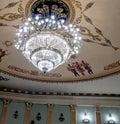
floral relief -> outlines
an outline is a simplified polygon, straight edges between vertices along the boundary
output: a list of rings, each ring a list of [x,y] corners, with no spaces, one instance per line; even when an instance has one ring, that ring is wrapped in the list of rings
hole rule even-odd
[[[4,7],[0,9],[0,11],[4,10],[5,9],[11,8],[18,4],[19,2],[18,0],[17,2],[13,2],[9,3]]]
[[[8,9],[12,8],[18,4],[19,4],[18,7],[18,13],[6,13],[1,16],[0,15],[0,20],[11,21],[18,20],[16,19],[23,18],[24,14],[23,10],[24,12],[24,10],[22,6],[22,0],[20,0],[20,1],[8,3],[9,4],[4,7],[0,9],[0,11],[5,10],[3,9]]]
[[[103,33],[99,28],[95,26],[91,18],[86,15],[85,12],[91,8],[94,4],[94,2],[89,2],[84,8],[81,2],[77,0],[73,0],[73,4],[81,11],[78,12],[80,12],[79,16],[75,21],[74,23],[77,24],[78,28],[80,28],[80,32],[79,32],[83,37],[86,36],[86,37],[82,39],[84,42],[91,43],[95,43],[102,46],[106,47],[110,47],[114,49],[114,50],[118,50],[120,48],[115,46],[111,43],[113,42],[107,38],[106,37]],[[91,30],[86,27],[82,26],[81,23],[83,21],[84,21],[91,25],[94,29],[96,33],[97,34],[93,34]]]

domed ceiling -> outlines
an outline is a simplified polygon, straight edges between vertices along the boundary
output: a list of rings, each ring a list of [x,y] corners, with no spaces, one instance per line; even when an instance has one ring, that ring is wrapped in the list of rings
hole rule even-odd
[[[120,71],[120,41],[119,43],[120,37],[120,0],[90,0],[62,0],[62,2],[69,8],[68,15],[69,18],[67,23],[76,24],[80,29],[79,33],[81,34],[82,40],[82,46],[80,50],[79,54],[71,56],[71,58],[65,63],[54,70],[49,72],[45,74],[35,67],[22,55],[21,51],[17,50],[14,46],[15,43],[14,40],[16,36],[16,31],[21,24],[22,24],[24,19],[31,15],[33,11],[31,8],[37,0],[5,0],[1,1],[0,8],[0,63],[0,68],[1,72],[6,74],[25,79],[34,80],[45,82],[76,82],[76,81],[80,82],[84,80],[87,80],[99,78],[116,73]],[[57,0],[53,0],[56,5],[58,6],[57,10],[63,7],[59,5]],[[69,65],[73,67],[72,71]],[[39,9],[42,9],[39,7],[38,5]],[[43,0],[38,0],[41,1]],[[46,10],[41,10],[44,11]]]

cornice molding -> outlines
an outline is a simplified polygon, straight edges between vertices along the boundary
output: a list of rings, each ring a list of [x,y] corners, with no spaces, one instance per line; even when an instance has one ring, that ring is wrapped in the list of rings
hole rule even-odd
[[[120,97],[104,97],[88,96],[72,96],[56,95],[32,95],[28,94],[16,93],[6,92],[0,91],[0,98],[3,99],[8,99],[12,100],[21,101],[33,103],[42,104],[50,104],[67,105],[72,105],[70,104],[79,105],[84,105],[97,106],[95,105],[104,106],[120,106]]]

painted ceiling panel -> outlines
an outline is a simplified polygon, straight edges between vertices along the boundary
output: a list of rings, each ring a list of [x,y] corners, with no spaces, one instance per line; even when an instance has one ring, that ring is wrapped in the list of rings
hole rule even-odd
[[[0,72],[1,79],[0,86],[12,87],[21,88],[38,90],[61,91],[61,92],[67,90],[67,92],[108,92],[106,93],[112,92],[119,93],[119,88],[116,86],[120,86],[120,80],[119,75],[112,77],[95,81],[85,81],[90,80],[106,77],[105,76],[120,72],[120,34],[119,36],[120,30],[120,0],[89,0],[85,1],[79,0],[62,0],[68,6],[70,11],[70,15],[68,23],[73,23],[77,25],[80,29],[80,33],[82,38],[82,46],[78,55],[73,56],[64,64],[60,66],[54,70],[50,72],[45,74],[35,67],[23,56],[21,51],[17,50],[14,46],[15,43],[14,40],[16,37],[16,31],[19,25],[23,23],[24,19],[31,15],[31,6],[38,0],[13,0],[9,1],[5,0],[1,1],[0,8],[0,66],[1,74]],[[72,71],[69,65],[74,66],[74,71]],[[22,86],[20,86],[20,82],[22,82]],[[59,84],[60,82],[65,84]]]

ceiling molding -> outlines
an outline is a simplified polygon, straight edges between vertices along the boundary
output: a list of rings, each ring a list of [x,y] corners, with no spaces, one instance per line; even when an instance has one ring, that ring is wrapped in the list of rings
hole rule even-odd
[[[0,91],[0,98],[3,99],[17,100],[20,101],[28,102],[40,104],[51,104],[68,105],[74,104],[77,105],[90,105],[97,106],[95,105],[104,106],[120,106],[120,97],[108,97],[104,96],[106,97],[100,96],[102,97],[90,96],[73,96],[57,95],[33,95],[20,93],[16,93],[6,92]]]
[[[84,82],[89,81],[87,82],[97,80],[101,79],[101,80],[105,78],[110,77],[117,75],[119,75],[120,74],[120,70],[113,73],[107,74],[103,76],[94,77],[89,79],[78,80],[77,82],[77,80],[73,81],[75,80],[71,81],[54,81],[48,80],[50,81],[46,80],[47,81],[43,80],[38,80],[40,79],[36,80],[38,79],[32,79],[25,77],[14,74],[4,71],[0,69],[0,73],[7,74],[5,75],[11,76],[16,78],[20,78],[20,79],[34,81],[38,81],[42,83],[52,83],[50,82],[55,83],[77,83]]]

